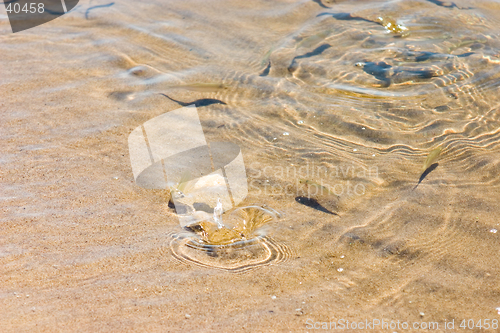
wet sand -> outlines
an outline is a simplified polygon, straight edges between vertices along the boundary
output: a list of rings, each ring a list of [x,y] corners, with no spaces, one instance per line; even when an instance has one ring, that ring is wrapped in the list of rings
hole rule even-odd
[[[139,4],[127,1],[86,11],[106,1],[81,1],[73,12],[37,28],[12,35],[5,13],[0,11],[0,112],[2,116],[0,170],[0,268],[0,332],[122,332],[126,331],[171,332],[270,332],[316,331],[309,324],[345,320],[360,322],[377,320],[408,322],[410,329],[391,329],[396,332],[423,332],[410,326],[414,323],[440,322],[436,332],[444,332],[444,322],[454,321],[456,332],[462,320],[500,320],[499,241],[500,156],[498,112],[499,8],[494,2],[466,2],[472,9],[448,8],[429,1],[349,3],[309,2],[217,2],[217,7],[198,1]],[[282,250],[282,260],[236,272],[201,266],[176,258],[171,239],[183,231],[172,208],[168,207],[168,191],[143,189],[134,182],[126,139],[134,128],[157,116],[181,106],[159,94],[184,102],[210,98],[226,102],[197,108],[207,141],[229,141],[240,145],[247,170],[249,193],[243,205],[266,204],[284,215],[268,227],[267,234]],[[324,195],[316,198],[331,214],[296,200],[308,190],[296,180],[305,176],[339,190],[339,200]],[[412,32],[407,38],[396,37],[371,19],[378,12],[400,18]],[[415,189],[426,155],[436,146],[444,147],[437,166]],[[385,61],[398,74],[386,85],[387,73],[373,75],[354,64]],[[222,91],[204,92],[170,88],[180,84],[221,81],[229,88]],[[340,20],[320,13],[349,12],[367,20]],[[438,77],[409,77],[413,70],[437,69]],[[439,54],[430,60],[415,60],[415,51]],[[303,40],[326,30],[330,32],[315,39]],[[330,47],[308,56],[326,42]],[[321,166],[328,174],[314,173]]]

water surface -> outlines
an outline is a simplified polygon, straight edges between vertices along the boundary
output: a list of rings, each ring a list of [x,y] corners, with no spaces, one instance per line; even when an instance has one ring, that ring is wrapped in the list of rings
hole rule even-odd
[[[306,331],[307,322],[373,320],[442,323],[454,320],[457,327],[463,319],[500,319],[500,268],[498,264],[500,196],[499,95],[500,75],[500,5],[493,1],[219,1],[137,1],[81,1],[71,13],[39,27],[12,35],[5,12],[0,12],[0,49],[1,171],[0,314],[2,331],[190,331]],[[126,139],[134,128],[157,116],[195,102],[208,142],[232,141],[241,148],[247,171],[249,194],[241,206],[266,205],[282,215],[266,225],[264,237],[227,250],[222,267],[211,252],[190,247],[179,251],[189,232],[180,226],[174,210],[168,206],[168,191],[143,189],[134,183]],[[443,149],[432,170],[419,182],[427,155],[438,146]],[[317,193],[299,179],[307,179],[331,189],[336,195]],[[198,83],[221,83],[217,89],[185,88]]]

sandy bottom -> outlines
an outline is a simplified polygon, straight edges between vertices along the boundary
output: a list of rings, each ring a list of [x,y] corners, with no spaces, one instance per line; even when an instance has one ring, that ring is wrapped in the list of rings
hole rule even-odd
[[[491,332],[500,319],[499,209],[500,140],[498,109],[498,19],[486,13],[499,7],[493,3],[466,3],[476,9],[449,8],[426,1],[358,6],[360,20],[318,13],[356,12],[356,5],[339,1],[335,8],[327,1],[266,3],[218,2],[217,10],[199,1],[138,4],[129,0],[105,7],[106,1],[81,1],[73,12],[42,26],[12,35],[4,12],[0,12],[0,147],[0,332],[269,332],[322,331],[335,323],[346,332],[360,332],[364,323],[393,325],[368,327],[372,332],[442,332],[454,322],[455,331],[481,332],[477,321],[488,319]],[[183,232],[174,210],[168,206],[168,191],[143,189],[134,182],[127,141],[130,133],[144,122],[181,106],[158,93],[168,93],[174,100],[189,102],[209,98],[225,102],[197,107],[207,140],[235,142],[242,149],[250,190],[242,205],[268,205],[283,215],[266,226],[267,247],[275,256],[241,271],[210,267],[215,255],[195,253],[202,266],[182,258],[174,242]],[[414,35],[396,38],[367,13],[388,9],[394,17],[402,17]],[[313,196],[314,202],[307,201],[308,188],[299,182],[304,176],[338,190],[339,198],[328,195]],[[438,145],[444,147],[436,168],[416,186],[427,154]],[[364,71],[353,64],[360,61],[371,62],[389,61],[399,76]],[[224,91],[205,89],[171,89],[174,85],[218,81],[228,85]],[[461,55],[453,58],[436,56],[424,64],[411,50]],[[426,78],[417,71],[435,68],[437,77]],[[456,23],[435,28],[433,19]],[[317,49],[324,39],[335,47]],[[402,61],[415,63],[410,71]],[[322,166],[329,175],[315,173]],[[235,262],[243,252],[234,251]]]

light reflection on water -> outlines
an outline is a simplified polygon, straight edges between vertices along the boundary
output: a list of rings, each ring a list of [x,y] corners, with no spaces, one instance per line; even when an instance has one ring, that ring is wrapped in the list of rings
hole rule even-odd
[[[287,322],[283,329],[304,328],[305,317],[326,320],[340,316],[421,320],[419,313],[424,311],[426,320],[498,318],[499,275],[497,226],[499,183],[499,5],[492,1],[449,2],[423,1],[347,1],[219,2],[215,5],[200,1],[138,3],[125,1],[84,14],[91,3],[82,1],[72,14],[26,33],[1,36],[0,47],[5,55],[1,107],[6,111],[5,130],[0,136],[11,159],[1,159],[7,185],[2,200],[7,245],[2,250],[2,264],[6,269],[3,299],[8,303],[9,327],[40,324],[40,318],[17,314],[41,307],[39,317],[54,316],[67,325],[90,316],[88,312],[69,313],[68,308],[90,307],[102,298],[117,307],[108,311],[114,327],[124,329],[119,308],[140,304],[131,321],[148,319],[152,309],[167,313],[174,328],[204,320],[216,328],[214,316],[228,327],[246,320],[235,314],[259,312],[254,328],[277,329],[276,316]],[[285,214],[265,235],[215,249],[180,228],[164,191],[146,191],[133,184],[125,140],[132,129],[162,113],[179,108],[179,103],[196,103],[207,141],[232,141],[242,149],[250,190],[246,203],[265,204]],[[444,148],[435,167],[416,188],[426,156],[437,146]],[[401,36],[376,21],[379,16],[404,24],[410,33]],[[220,83],[224,89],[200,89],[197,83]],[[33,295],[28,302],[22,303],[13,292]],[[212,312],[193,314],[194,307],[207,306]],[[5,31],[7,22],[1,15],[0,31]],[[151,326],[163,327],[158,315]],[[185,314],[192,313],[192,323],[185,323]],[[237,275],[226,273],[232,270],[247,272]],[[36,62],[28,59],[37,49]],[[318,192],[324,187],[336,193]]]

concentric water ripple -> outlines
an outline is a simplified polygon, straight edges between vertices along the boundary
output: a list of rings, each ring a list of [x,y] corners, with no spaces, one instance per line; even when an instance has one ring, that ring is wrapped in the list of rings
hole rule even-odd
[[[278,243],[270,237],[266,236],[258,236],[252,239],[239,241],[234,243],[223,245],[215,245],[207,244],[191,233],[171,234],[170,249],[174,257],[181,262],[195,264],[203,267],[212,268],[236,272],[241,272],[253,269],[260,266],[275,264],[287,259],[291,256],[291,251],[286,245]]]
[[[281,218],[281,214],[273,209],[264,205],[255,205],[251,206],[243,206],[221,215],[221,222],[224,226],[219,226],[211,221],[201,221],[185,227],[186,231],[171,235],[170,249],[174,257],[182,262],[193,263],[200,266],[236,272],[245,271],[260,266],[280,262],[290,256],[290,251],[287,246],[279,243],[266,235],[274,222]]]

